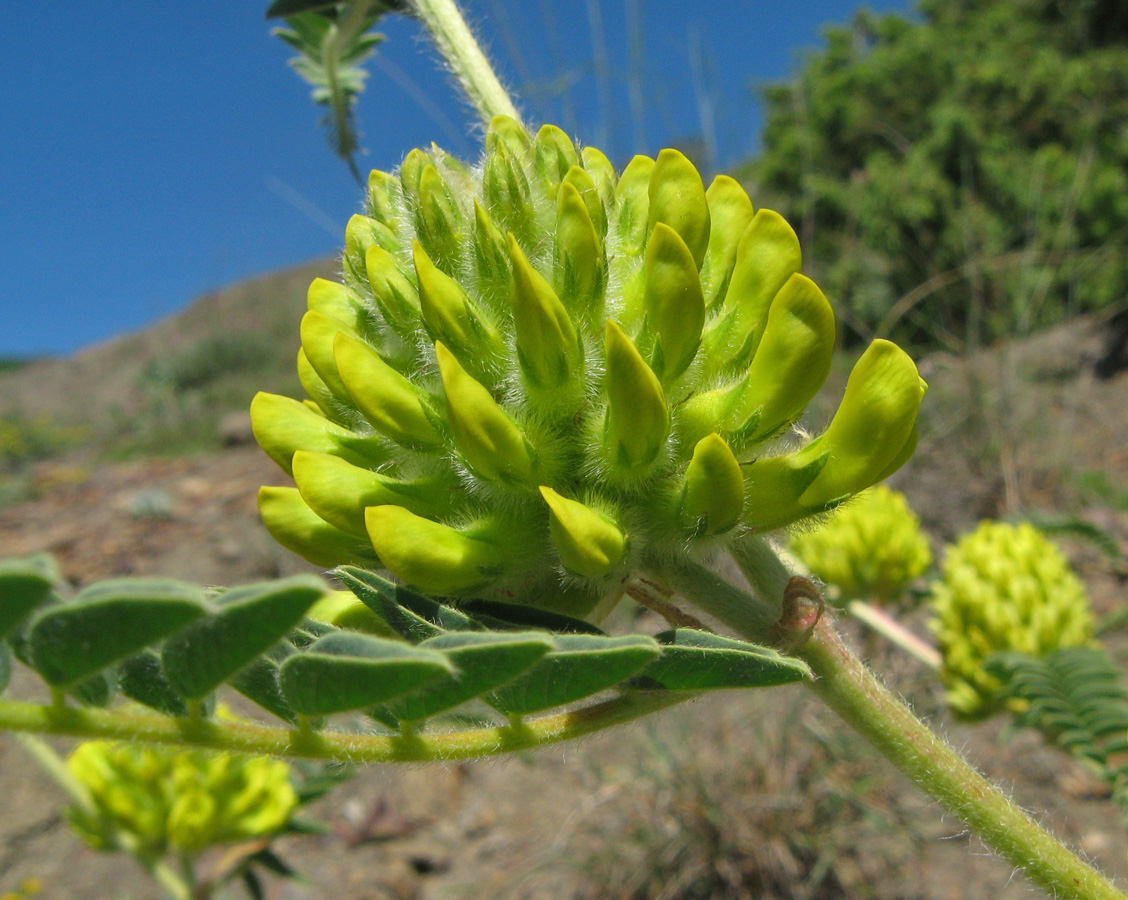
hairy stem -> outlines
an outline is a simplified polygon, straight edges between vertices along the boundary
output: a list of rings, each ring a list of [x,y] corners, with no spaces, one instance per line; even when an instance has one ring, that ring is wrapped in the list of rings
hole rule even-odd
[[[609,700],[572,711],[520,720],[509,726],[480,728],[467,731],[381,735],[313,731],[170,717],[161,715],[86,708],[58,707],[0,699],[0,730],[72,735],[78,737],[189,745],[231,752],[364,763],[400,761],[417,762],[471,758],[534,748],[590,734],[646,715],[698,696],[692,692],[632,691]]]
[[[454,0],[412,0],[412,5],[482,120],[486,123],[495,115],[509,116],[520,123],[521,118],[509,94],[502,85],[489,61],[460,12]]]
[[[816,627],[810,639],[792,652],[809,663],[817,678],[810,685],[817,695],[924,791],[973,829],[990,847],[1011,862],[1053,897],[1074,900],[1125,900],[1125,895],[1026,815],[917,718],[903,702],[893,695],[843,643],[825,617]],[[762,538],[738,542],[733,549],[734,557],[759,596],[744,595],[748,609],[775,609],[791,574]],[[715,589],[693,595],[692,582],[682,578],[678,586],[686,597],[742,635],[758,640],[758,629],[748,629],[749,612],[731,615],[731,597],[721,604],[714,602]]]

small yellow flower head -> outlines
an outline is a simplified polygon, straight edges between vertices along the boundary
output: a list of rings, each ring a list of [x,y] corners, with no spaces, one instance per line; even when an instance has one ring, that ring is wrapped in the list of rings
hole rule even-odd
[[[933,627],[943,659],[941,673],[951,708],[965,717],[983,717],[998,710],[998,682],[984,670],[984,662],[993,652],[1014,651],[1041,658],[1059,649],[1084,645],[1092,641],[1094,625],[1086,590],[1056,546],[1029,524],[1012,525],[987,521],[947,549],[941,569],[942,579],[932,585]]]
[[[341,283],[315,280],[300,331],[299,376],[308,397],[303,402],[261,393],[251,405],[259,445],[295,480],[296,488],[263,488],[259,510],[278,541],[318,565],[375,565],[427,593],[500,598],[584,616],[640,562],[715,550],[736,534],[779,529],[832,508],[898,469],[915,446],[915,419],[925,388],[910,357],[887,341],[875,341],[854,370],[841,407],[825,434],[804,447],[791,428],[827,378],[835,336],[834,312],[818,287],[803,274],[796,233],[777,213],[756,209],[740,184],[723,175],[706,187],[693,164],[675,149],[633,159],[620,176],[599,150],[578,147],[552,125],[533,135],[502,116],[490,123],[481,165],[467,168],[437,148],[410,152],[395,175],[373,172],[366,207],[346,228]]]
[[[851,502],[840,507],[829,520],[815,531],[797,534],[791,541],[791,549],[815,575],[839,589],[841,600],[870,599],[885,602],[895,597],[906,584],[923,573],[932,562],[930,549],[917,517],[910,508],[904,495],[879,484],[861,494]]]
[[[285,763],[262,757],[254,758],[200,751],[181,751],[100,741],[82,743],[67,761],[70,772],[88,791],[96,814],[74,807],[70,812],[71,822],[80,836],[95,849],[120,849],[114,835],[128,834],[139,853],[159,854],[170,848],[194,853],[218,843],[269,836],[286,824],[298,801]]]

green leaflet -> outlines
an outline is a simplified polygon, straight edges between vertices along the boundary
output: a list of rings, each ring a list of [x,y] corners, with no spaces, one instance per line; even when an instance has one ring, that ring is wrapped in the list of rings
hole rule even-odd
[[[176,632],[205,613],[203,593],[199,588],[175,580],[138,578],[105,581],[85,589],[71,602],[51,607],[34,618],[29,627],[28,644],[30,658],[34,667],[48,683],[59,687],[72,685]]]
[[[418,722],[454,708],[510,681],[527,670],[554,648],[554,642],[551,636],[543,632],[464,632],[439,635],[422,642],[420,648],[441,652],[454,666],[454,671],[427,684],[417,692],[391,705],[387,711],[394,719],[405,722]]]
[[[414,690],[439,676],[454,671],[451,663],[441,654],[402,643],[354,633],[338,632],[326,636],[313,643],[306,651],[289,657],[279,668],[279,685],[286,700],[297,713],[308,716],[325,715],[376,706]]]
[[[556,637],[556,648],[526,673],[490,695],[487,702],[509,715],[524,715],[572,703],[613,687],[641,669],[659,655],[660,650],[656,640],[642,635],[615,637],[588,635],[562,635]]]
[[[7,646],[5,643],[0,642],[0,694],[2,694],[6,688],[10,678],[11,670],[11,656]]]
[[[162,653],[162,666],[169,683],[180,696],[191,699],[204,697],[283,638],[298,622],[306,612],[328,589],[319,578],[303,575],[280,580],[230,589],[217,599],[218,609],[210,615],[194,623],[167,641]]]
[[[123,661],[118,668],[118,687],[122,694],[137,702],[168,715],[182,717],[189,714],[188,706],[183,697],[175,691],[169,683],[161,666],[161,655],[153,649],[146,649],[141,652]]]
[[[0,639],[19,626],[35,607],[39,606],[46,599],[53,584],[58,581],[58,575],[52,559],[44,554],[30,557],[0,560]]]
[[[475,620],[492,630],[519,630],[534,628],[558,634],[584,634],[603,635],[604,631],[587,621],[537,607],[480,599],[472,599],[462,603],[460,608],[472,615]]]
[[[275,645],[268,653],[260,657],[229,679],[229,684],[240,693],[264,709],[281,719],[291,724],[296,724],[297,716],[283,695],[279,685],[278,672],[283,661],[297,652],[293,644],[287,639]]]
[[[369,571],[351,566],[343,566],[334,571],[335,576],[367,606],[383,619],[398,633],[413,644],[450,631],[480,630],[481,626],[462,613]]]
[[[661,646],[661,655],[639,673],[639,678],[654,683],[667,690],[682,691],[699,691],[732,688],[768,687],[807,680],[812,677],[808,666],[800,660],[784,656],[772,649],[691,629],[677,629],[659,634],[655,637]]]

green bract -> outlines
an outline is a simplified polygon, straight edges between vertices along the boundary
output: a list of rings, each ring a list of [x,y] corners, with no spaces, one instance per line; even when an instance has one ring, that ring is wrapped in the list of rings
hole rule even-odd
[[[533,138],[512,120],[498,117],[487,131],[485,159],[470,169],[437,148],[409,153],[396,176],[373,172],[366,212],[348,223],[341,285],[318,279],[311,287],[298,364],[306,401],[260,394],[251,406],[255,435],[266,452],[295,479],[296,488],[263,488],[260,505],[265,524],[281,543],[319,565],[378,565],[424,592],[518,602],[581,616],[608,609],[625,574],[665,559],[712,551],[741,534],[778,529],[829,509],[892,473],[915,446],[915,419],[925,388],[910,357],[889,342],[875,341],[854,369],[841,408],[825,433],[804,447],[790,429],[827,377],[836,330],[827,298],[803,274],[796,234],[778,214],[755,208],[737,181],[721,175],[707,188],[689,159],[674,149],[632,160],[620,177],[592,147],[581,151],[559,129],[546,125]]]
[[[840,600],[860,598],[888,602],[909,582],[924,572],[932,562],[930,549],[916,516],[910,508],[904,495],[883,485],[879,485],[862,493],[852,502],[841,507],[830,520],[814,531],[796,535],[791,542],[791,549],[815,575],[840,589]]]
[[[1094,624],[1085,589],[1057,548],[1030,524],[1012,525],[987,521],[947,549],[941,569],[943,578],[932,586],[932,603],[935,615],[932,624],[943,658],[941,673],[950,706],[964,717],[988,716],[999,708],[999,681],[986,671],[985,664],[991,653],[1013,651],[1033,657],[1044,657],[1061,648],[1084,646],[1092,640]]]

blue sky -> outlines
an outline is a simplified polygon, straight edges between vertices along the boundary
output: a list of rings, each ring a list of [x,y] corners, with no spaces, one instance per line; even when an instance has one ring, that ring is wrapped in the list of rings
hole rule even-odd
[[[205,292],[241,278],[334,252],[361,197],[346,168],[330,153],[305,85],[285,64],[290,50],[268,33],[264,0],[195,0],[183,4],[148,0],[67,0],[31,15],[6,12],[6,48],[0,62],[0,348],[0,355],[62,354],[160,319]],[[654,153],[664,145],[705,136],[719,167],[730,165],[755,151],[760,121],[754,86],[792,73],[804,48],[816,47],[821,26],[849,19],[857,0],[743,0],[467,0],[464,5],[532,122],[552,121],[621,162],[635,152]],[[436,142],[459,155],[475,155],[481,134],[414,22],[391,16],[379,28],[387,37],[357,112],[367,154],[361,167],[392,169],[412,147]],[[870,9],[904,11],[908,0],[869,0]]]

